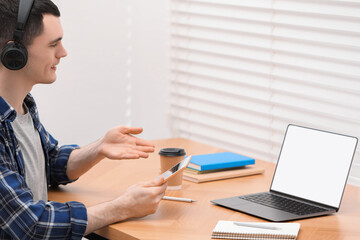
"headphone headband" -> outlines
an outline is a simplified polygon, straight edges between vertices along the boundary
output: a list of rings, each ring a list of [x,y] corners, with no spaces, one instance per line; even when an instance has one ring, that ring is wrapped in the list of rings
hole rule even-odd
[[[27,22],[34,0],[20,0],[19,5],[18,13],[17,24],[16,28],[14,32],[13,39],[16,41],[21,41],[23,37],[24,33],[25,26]]]

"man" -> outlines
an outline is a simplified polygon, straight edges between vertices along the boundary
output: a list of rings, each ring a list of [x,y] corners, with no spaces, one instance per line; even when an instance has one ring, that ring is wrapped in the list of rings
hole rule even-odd
[[[36,105],[30,91],[35,84],[50,84],[56,80],[56,70],[61,58],[65,57],[67,53],[62,44],[63,33],[60,21],[60,14],[56,6],[49,0],[35,0],[30,13],[21,42],[27,48],[28,60],[24,67],[18,70],[12,70],[0,63],[0,226],[0,239],[80,239],[84,235],[109,224],[133,217],[140,217],[154,213],[167,188],[162,179],[147,182],[134,185],[129,188],[119,197],[111,201],[87,208],[82,203],[76,202],[59,203],[47,201],[47,187],[70,183],[74,181],[104,158],[117,160],[122,159],[128,159],[147,158],[149,153],[154,151],[154,147],[150,142],[133,136],[142,132],[142,128],[136,128],[121,126],[109,130],[104,137],[93,143],[81,148],[74,145],[58,147],[57,142],[45,129],[39,121]],[[15,41],[13,37],[17,22],[19,0],[0,0],[0,49]]]

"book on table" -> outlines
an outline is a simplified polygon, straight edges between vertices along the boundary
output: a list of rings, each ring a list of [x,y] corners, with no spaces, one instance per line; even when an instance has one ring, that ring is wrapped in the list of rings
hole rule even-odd
[[[193,156],[188,166],[188,168],[200,171],[207,171],[223,169],[227,169],[245,166],[248,165],[255,164],[255,159],[249,157],[234,153],[230,152],[222,152],[218,153],[206,154],[197,155],[193,155]]]
[[[187,169],[183,172],[183,179],[189,181],[197,183],[200,183],[212,181],[228,179],[237,177],[241,177],[253,175],[257,174],[261,174],[266,170],[263,168],[255,165],[251,165],[249,166],[245,166],[237,168],[223,170],[219,170],[200,174],[197,174],[192,172]]]
[[[206,154],[198,155],[194,155],[188,166],[185,170],[183,174],[183,179],[197,183],[200,183],[218,180],[247,176],[256,174],[260,174],[264,172],[264,168],[259,167],[254,165],[255,163],[255,159],[249,157],[234,153],[230,152],[221,152],[219,153]]]
[[[205,174],[224,171],[238,170],[243,169],[247,166],[241,166],[241,167],[225,168],[221,169],[205,170],[202,171],[187,167],[184,171],[192,174]]]

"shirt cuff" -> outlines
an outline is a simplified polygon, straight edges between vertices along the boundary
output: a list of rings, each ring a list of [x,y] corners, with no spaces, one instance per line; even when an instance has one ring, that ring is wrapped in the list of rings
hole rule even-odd
[[[72,234],[71,235],[71,239],[82,239],[85,233],[87,227],[88,221],[87,213],[87,209],[83,203],[72,201],[71,202],[64,203],[69,206],[70,212],[71,230]]]
[[[67,165],[69,158],[70,155],[73,150],[80,148],[78,145],[65,145],[61,147],[60,147],[56,161],[54,162],[54,166],[51,167],[51,177],[57,184],[61,184],[65,185],[72,182],[76,181],[78,179],[72,180],[70,180],[67,175]]]

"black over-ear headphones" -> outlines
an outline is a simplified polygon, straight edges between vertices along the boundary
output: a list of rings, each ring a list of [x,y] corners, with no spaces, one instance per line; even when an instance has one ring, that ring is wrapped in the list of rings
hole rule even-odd
[[[11,70],[18,70],[22,68],[26,65],[28,59],[28,55],[27,51],[25,47],[21,42],[23,38],[24,32],[25,27],[32,7],[34,0],[20,0],[19,4],[17,24],[16,28],[13,35],[13,40],[9,41],[3,48],[1,54],[1,61],[3,65],[7,68]]]

